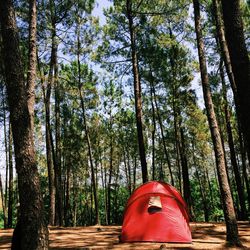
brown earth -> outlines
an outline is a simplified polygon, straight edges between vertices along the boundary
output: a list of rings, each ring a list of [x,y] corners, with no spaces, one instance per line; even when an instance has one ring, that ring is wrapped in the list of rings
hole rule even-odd
[[[82,227],[68,228],[50,227],[50,250],[62,249],[72,250],[79,249],[83,250],[92,249],[158,249],[211,249],[237,249],[235,248],[230,248],[225,245],[225,225],[221,223],[191,223],[193,242],[192,244],[159,243],[119,243],[119,237],[121,230],[121,226],[96,226]],[[250,222],[239,222],[239,228],[240,238],[245,248],[246,249],[250,249]],[[0,230],[0,250],[5,250],[10,249],[11,238],[13,230],[9,229],[10,230]]]

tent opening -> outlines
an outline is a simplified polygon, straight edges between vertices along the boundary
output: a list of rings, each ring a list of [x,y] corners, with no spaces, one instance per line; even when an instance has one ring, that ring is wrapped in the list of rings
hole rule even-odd
[[[162,209],[162,205],[160,196],[151,196],[149,199],[148,207],[148,211],[149,213],[153,213],[160,212]]]

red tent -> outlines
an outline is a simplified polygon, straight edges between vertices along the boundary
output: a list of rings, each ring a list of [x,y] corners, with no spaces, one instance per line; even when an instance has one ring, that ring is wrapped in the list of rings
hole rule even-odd
[[[161,242],[170,242],[191,243],[192,239],[189,224],[189,218],[186,204],[178,191],[172,186],[162,182],[152,181],[142,185],[135,190],[129,199],[126,206],[124,214],[121,237],[122,242],[146,241]]]

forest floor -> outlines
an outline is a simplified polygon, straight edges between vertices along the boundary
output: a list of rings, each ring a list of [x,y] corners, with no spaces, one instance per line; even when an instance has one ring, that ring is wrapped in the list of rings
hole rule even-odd
[[[225,224],[219,223],[191,223],[193,243],[189,244],[161,243],[119,243],[119,236],[121,232],[121,226],[96,226],[82,227],[68,228],[50,227],[50,250],[56,250],[61,249],[74,250],[79,249],[83,250],[102,249],[154,249],[204,249],[236,249],[234,248],[230,248],[225,245],[225,240],[226,236],[225,231]],[[250,222],[239,222],[239,230],[240,238],[245,248],[246,249],[250,249]],[[13,230],[9,229],[7,230],[0,230],[0,250],[5,250],[10,249],[11,238]]]

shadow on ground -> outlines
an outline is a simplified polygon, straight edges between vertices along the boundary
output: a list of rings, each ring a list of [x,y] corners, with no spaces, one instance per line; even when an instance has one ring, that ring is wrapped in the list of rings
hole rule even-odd
[[[116,249],[163,249],[207,249],[237,249],[235,248],[230,248],[225,246],[226,232],[225,225],[221,223],[190,223],[192,231],[193,243],[191,244],[161,243],[143,243],[139,242],[133,243],[119,243],[119,237],[121,230],[121,226],[98,226],[82,227],[70,228],[50,227],[50,249],[53,250],[65,249],[70,250],[80,249],[78,250]],[[239,231],[241,240],[246,249],[250,249],[250,226],[249,222],[239,222]],[[10,249],[11,236],[13,231],[11,230],[0,230],[0,250],[6,249],[4,250]]]

